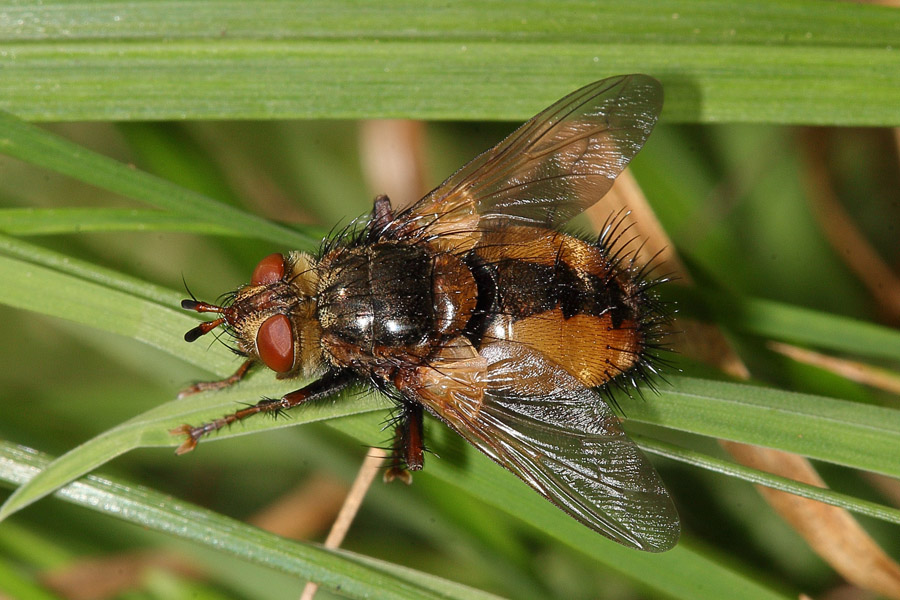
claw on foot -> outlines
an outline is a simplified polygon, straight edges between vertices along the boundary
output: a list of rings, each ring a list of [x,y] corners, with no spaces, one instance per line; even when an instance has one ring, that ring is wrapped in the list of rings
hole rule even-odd
[[[182,390],[178,393],[177,398],[180,399],[202,392],[219,390],[229,387],[239,380],[233,376],[227,379],[219,381],[203,382],[198,382]]]
[[[183,455],[193,450],[197,445],[199,437],[195,428],[188,424],[184,424],[180,426],[172,429],[168,432],[173,435],[186,435],[187,439],[175,450],[175,455]]]
[[[395,467],[391,467],[384,472],[383,479],[384,483],[389,483],[395,480],[399,480],[409,486],[412,482],[412,476],[410,472],[403,468]]]
[[[182,399],[194,394],[198,393],[203,390],[200,388],[200,384],[195,384],[182,390],[177,394],[177,399]]]

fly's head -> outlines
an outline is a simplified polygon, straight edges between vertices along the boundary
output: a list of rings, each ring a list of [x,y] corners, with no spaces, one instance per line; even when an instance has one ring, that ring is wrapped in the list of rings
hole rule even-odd
[[[311,369],[315,361],[310,351],[313,345],[317,346],[315,307],[315,290],[318,278],[315,259],[307,253],[293,252],[286,257],[279,253],[268,255],[259,262],[253,272],[250,283],[234,291],[230,302],[220,306],[191,299],[182,300],[182,308],[202,313],[217,313],[220,317],[203,323],[185,333],[185,341],[192,342],[222,324],[235,339],[241,353],[260,361],[282,377]]]

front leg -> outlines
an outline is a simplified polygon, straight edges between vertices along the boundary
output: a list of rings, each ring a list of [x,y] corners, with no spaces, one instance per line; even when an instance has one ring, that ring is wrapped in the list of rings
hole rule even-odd
[[[202,392],[223,389],[229,387],[239,382],[245,377],[249,370],[257,361],[251,359],[244,361],[234,374],[222,380],[205,382],[198,382],[179,392],[177,398],[181,399],[190,395]]]
[[[186,435],[187,439],[176,449],[176,454],[180,455],[189,452],[195,448],[201,437],[230,425],[235,422],[259,413],[278,413],[290,409],[303,403],[333,394],[353,383],[356,379],[352,372],[339,370],[329,372],[321,378],[293,392],[288,393],[280,399],[264,399],[256,404],[198,426],[192,426],[186,423],[169,431],[174,435]]]

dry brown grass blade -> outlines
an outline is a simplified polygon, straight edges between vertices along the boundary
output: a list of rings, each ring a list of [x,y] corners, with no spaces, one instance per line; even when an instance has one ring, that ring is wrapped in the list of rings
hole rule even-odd
[[[812,549],[850,582],[862,588],[875,591],[891,598],[900,598],[900,567],[887,556],[847,511],[787,493],[760,487],[760,491],[772,507],[805,538]],[[674,271],[679,283],[689,283],[690,279],[675,256],[673,246],[655,218],[648,218],[652,211],[638,186],[627,172],[622,174],[602,205],[606,213],[591,218],[595,224],[605,219],[608,212],[627,207],[635,218],[635,226],[641,236],[648,239],[647,255],[660,251],[669,269]],[[749,373],[720,330],[715,327],[680,319],[678,326],[685,332],[677,349],[684,354],[714,365],[738,378],[747,378]],[[721,443],[740,463],[816,485],[824,485],[812,465],[804,457],[776,450],[729,442]],[[774,465],[772,470],[764,465]]]
[[[760,486],[760,491],[769,503],[806,539],[810,546],[846,579],[856,585],[891,598],[900,598],[900,566],[888,557],[847,511],[831,506]],[[723,441],[722,445],[742,464],[808,484],[825,487],[824,483],[807,460],[802,457],[779,451]]]
[[[339,480],[326,474],[314,474],[303,482],[249,519],[250,523],[260,528],[284,537],[295,539],[309,539],[327,530],[337,516],[341,504],[347,495],[347,487]]]
[[[831,183],[831,178],[826,165],[826,141],[821,130],[807,129],[801,146],[805,149],[805,166],[804,181],[810,206],[828,240],[836,253],[866,287],[886,319],[893,323],[900,323],[900,279],[884,261],[857,227],[840,202]]]
[[[119,597],[139,588],[148,569],[160,569],[186,577],[197,578],[203,576],[200,568],[193,565],[189,558],[169,552],[138,552],[105,557],[80,560],[61,568],[48,571],[40,577],[41,582],[61,597],[70,600],[102,600]]]
[[[900,394],[900,378],[891,371],[881,369],[865,363],[831,356],[803,348],[779,342],[769,342],[768,347],[772,350],[799,362],[821,368],[853,381],[896,394]]]
[[[386,450],[372,447],[368,452],[364,460],[327,538],[324,545],[329,548],[336,548],[341,544],[366,494],[387,456]]]
[[[867,472],[862,474],[865,479],[885,497],[892,505],[900,507],[900,483],[897,479],[876,473]]]
[[[361,125],[359,142],[364,175],[370,189],[375,194],[384,194],[389,195],[393,208],[401,208],[409,205],[421,198],[428,190],[425,174],[424,161],[424,126],[422,122],[409,120],[374,120],[365,122]]]
[[[326,540],[324,546],[328,548],[338,548],[343,541],[364,499],[367,492],[379,471],[388,454],[381,448],[370,448],[363,462]],[[317,584],[309,582],[305,587],[300,600],[312,600],[318,588]]]

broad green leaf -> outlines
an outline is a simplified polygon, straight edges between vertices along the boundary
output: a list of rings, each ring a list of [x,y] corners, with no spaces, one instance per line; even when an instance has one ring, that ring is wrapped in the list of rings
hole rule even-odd
[[[660,78],[667,91],[665,119],[676,121],[888,125],[900,123],[900,79],[891,75],[900,69],[896,46],[900,15],[889,7],[805,0],[694,2],[650,0],[637,5],[614,2],[489,1],[435,2],[291,2],[284,0],[247,4],[225,0],[194,1],[180,11],[153,0],[30,3],[19,0],[8,4],[0,15],[0,89],[0,108],[30,120],[100,120],[330,118],[525,119],[562,95],[593,80],[626,72],[645,72]]]

